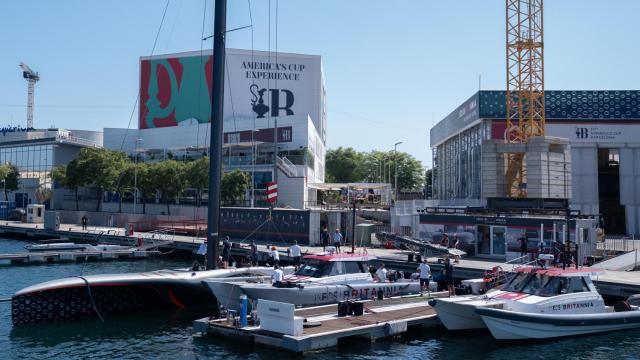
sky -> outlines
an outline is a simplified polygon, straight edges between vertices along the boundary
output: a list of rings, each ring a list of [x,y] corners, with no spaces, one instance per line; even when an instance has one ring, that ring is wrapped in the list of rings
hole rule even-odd
[[[252,49],[260,50],[270,50],[277,51],[321,55],[327,89],[328,147],[350,146],[362,151],[393,149],[394,143],[402,141],[399,150],[409,152],[429,168],[431,163],[428,130],[480,88],[487,90],[505,89],[505,0],[395,0],[229,0],[227,29],[253,24],[252,28],[228,33],[227,47]],[[139,79],[139,57],[150,55],[167,0],[133,0],[91,1],[2,0],[0,4],[0,126],[26,124],[26,83],[17,64],[23,61],[40,73],[41,79],[36,86],[34,121],[37,128],[52,126],[73,129],[100,130],[104,127],[137,127],[137,108],[133,108],[138,93]],[[640,11],[640,0],[547,0],[544,5],[545,85],[548,90],[639,89],[640,83],[637,15]],[[211,48],[211,41],[201,42],[204,23],[204,36],[211,35],[213,26],[213,0],[170,0],[153,55]]]

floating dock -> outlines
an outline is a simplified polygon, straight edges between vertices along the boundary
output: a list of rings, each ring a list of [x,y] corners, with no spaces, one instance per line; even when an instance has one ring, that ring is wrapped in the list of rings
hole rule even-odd
[[[11,265],[39,265],[47,263],[86,261],[99,261],[131,259],[142,259],[161,254],[158,250],[146,250],[133,249],[129,250],[97,251],[71,251],[37,252],[9,254],[0,254],[0,265],[8,266]]]
[[[303,317],[305,325],[301,335],[297,336],[288,335],[262,329],[258,326],[251,326],[240,328],[233,320],[204,318],[194,321],[194,331],[198,333],[214,335],[218,337],[240,341],[253,346],[263,346],[298,353],[302,353],[330,348],[338,346],[339,341],[346,339],[358,338],[374,341],[379,339],[397,336],[407,332],[410,327],[425,327],[430,328],[438,326],[435,310],[427,303],[427,297],[409,297],[403,298],[364,302],[365,311],[364,315],[337,317],[338,304],[310,308],[296,309],[294,313],[296,317]]]

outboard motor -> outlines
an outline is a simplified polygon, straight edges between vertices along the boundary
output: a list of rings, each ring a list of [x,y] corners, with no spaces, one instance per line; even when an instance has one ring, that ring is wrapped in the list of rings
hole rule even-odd
[[[634,306],[640,306],[640,294],[636,294],[629,297],[626,301],[629,305]]]

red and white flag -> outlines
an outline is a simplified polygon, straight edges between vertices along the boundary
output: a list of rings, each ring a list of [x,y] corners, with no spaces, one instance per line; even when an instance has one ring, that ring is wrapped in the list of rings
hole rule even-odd
[[[267,201],[272,204],[276,204],[277,200],[277,183],[275,182],[267,182],[267,192],[266,190],[267,197]]]

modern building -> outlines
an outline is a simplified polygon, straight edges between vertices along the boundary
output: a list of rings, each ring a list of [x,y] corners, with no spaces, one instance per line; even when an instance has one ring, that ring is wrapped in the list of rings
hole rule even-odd
[[[29,129],[12,127],[0,129],[0,163],[4,164],[9,163],[18,166],[20,174],[18,190],[10,193],[9,200],[15,202],[17,207],[26,208],[27,204],[38,203],[36,192],[39,188],[52,188],[51,172],[54,167],[60,165],[65,165],[76,157],[82,147],[102,147],[102,132],[79,130],[69,130],[53,128],[49,129]],[[54,194],[53,199],[45,201],[45,205],[50,205],[52,201],[60,200]]]
[[[565,193],[557,196],[569,198],[571,208],[585,214],[601,214],[606,232],[616,234],[640,234],[640,161],[640,91],[625,90],[621,91],[569,91],[545,91],[546,119],[546,136],[569,139],[570,154],[562,152],[555,154],[560,162],[571,163],[570,169],[560,169],[553,176],[565,185]],[[478,91],[430,130],[430,141],[433,153],[433,205],[461,205],[484,206],[492,195],[486,190],[489,182],[501,180],[485,177],[487,164],[483,155],[491,141],[503,139],[506,126],[505,91]]]
[[[225,87],[223,163],[224,171],[239,169],[248,173],[252,178],[253,187],[247,195],[248,205],[266,206],[266,182],[278,181],[278,206],[302,209],[308,201],[315,201],[316,191],[309,191],[307,183],[324,183],[326,140],[326,93],[320,56],[231,49],[227,49]],[[131,154],[138,153],[143,161],[166,159],[186,160],[195,159],[208,154],[210,133],[212,50],[143,57],[140,62],[140,105],[138,129],[104,128],[104,144],[106,148],[125,151]]]

